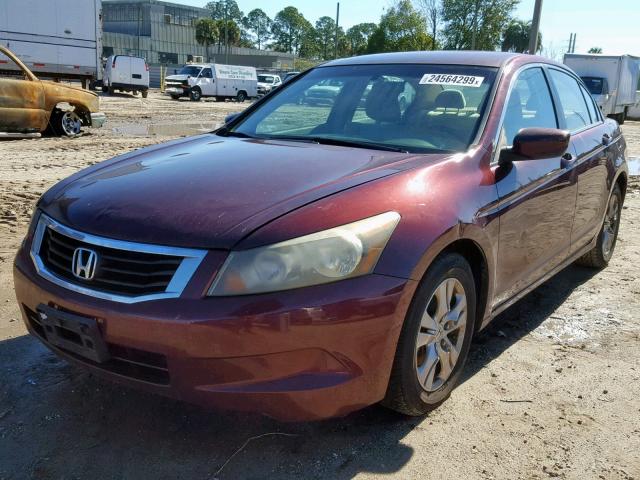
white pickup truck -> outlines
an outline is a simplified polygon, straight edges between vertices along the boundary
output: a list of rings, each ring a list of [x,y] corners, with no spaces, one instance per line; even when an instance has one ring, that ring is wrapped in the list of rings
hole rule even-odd
[[[252,67],[215,64],[191,64],[184,66],[178,73],[165,77],[165,93],[176,100],[182,97],[188,97],[193,101],[198,101],[203,97],[214,97],[218,100],[233,99],[242,102],[248,98],[253,98],[257,96],[257,78],[256,69]]]

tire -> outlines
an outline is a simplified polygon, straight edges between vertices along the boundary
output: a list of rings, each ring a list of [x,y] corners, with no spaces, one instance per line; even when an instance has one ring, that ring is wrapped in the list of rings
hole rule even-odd
[[[170,97],[174,100],[179,100],[180,96],[181,95],[170,95]]]
[[[191,101],[197,102],[201,100],[202,96],[201,90],[198,88],[192,88],[190,92],[190,97]]]
[[[613,255],[616,245],[623,202],[621,188],[616,184],[608,200],[605,216],[602,226],[598,234],[597,242],[594,248],[578,259],[576,263],[582,266],[599,269],[605,268],[608,264]]]
[[[416,416],[422,415],[436,408],[446,400],[459,381],[469,350],[475,326],[476,298],[474,277],[467,261],[460,254],[445,254],[435,260],[418,286],[403,325],[397,347],[387,392],[382,404],[405,415]],[[452,320],[459,313],[458,320]],[[457,352],[457,356],[452,356],[452,352]],[[451,302],[457,302],[452,308]],[[447,302],[440,302],[444,297]]]
[[[237,102],[242,103],[246,100],[247,97],[246,92],[242,91],[239,91],[236,97]]]
[[[109,90],[109,88],[108,87],[103,85],[101,89],[103,93],[107,93]]]
[[[142,98],[146,99],[148,96],[148,90],[144,90],[141,92]]]
[[[109,95],[114,95],[115,93],[115,88],[110,86],[109,88],[108,86],[108,91]]]
[[[618,115],[618,121],[619,125],[623,125],[625,123],[626,117],[626,111],[624,110],[619,114]]]
[[[79,115],[73,111],[68,111],[64,112],[60,111],[56,111],[52,116],[51,120],[54,133],[61,136],[75,137],[81,133],[82,121]]]

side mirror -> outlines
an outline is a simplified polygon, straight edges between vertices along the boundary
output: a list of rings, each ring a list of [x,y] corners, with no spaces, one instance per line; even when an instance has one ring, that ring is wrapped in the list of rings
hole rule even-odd
[[[499,164],[504,165],[514,161],[531,160],[552,158],[562,156],[569,149],[570,133],[562,130],[549,128],[532,128],[523,128],[516,134],[511,147],[506,147],[501,150],[500,155]]]
[[[225,124],[228,124],[235,120],[240,114],[240,112],[236,112],[228,115],[225,118]]]

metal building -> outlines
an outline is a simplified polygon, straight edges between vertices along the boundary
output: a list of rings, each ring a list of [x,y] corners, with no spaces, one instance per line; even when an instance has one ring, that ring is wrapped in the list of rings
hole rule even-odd
[[[195,41],[195,23],[197,19],[210,16],[206,9],[155,0],[103,0],[103,57],[113,54],[135,55],[146,58],[150,65],[166,65],[171,67],[183,64],[197,56],[203,57],[204,61],[250,66],[265,69],[294,70],[294,58],[292,54],[263,50],[235,47],[230,47],[227,52],[224,46],[212,45],[207,49]]]

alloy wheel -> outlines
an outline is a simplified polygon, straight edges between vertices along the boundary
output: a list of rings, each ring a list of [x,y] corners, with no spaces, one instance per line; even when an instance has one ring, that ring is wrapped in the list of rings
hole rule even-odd
[[[467,296],[461,282],[454,278],[447,278],[438,285],[431,297],[423,314],[417,336],[415,352],[416,371],[418,380],[422,388],[428,392],[436,391],[449,379],[457,363],[459,355],[463,345],[467,320]]]
[[[61,127],[64,134],[68,136],[74,136],[80,134],[82,125],[81,119],[77,113],[73,111],[68,111],[63,114],[60,120]]]
[[[607,258],[611,255],[616,238],[619,219],[619,198],[617,194],[612,194],[609,200],[607,207],[602,235],[603,235],[602,248],[603,257]]]

